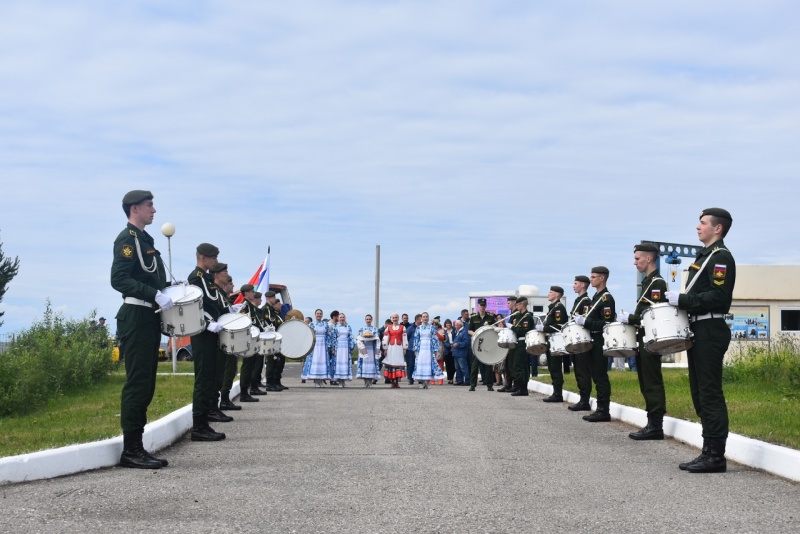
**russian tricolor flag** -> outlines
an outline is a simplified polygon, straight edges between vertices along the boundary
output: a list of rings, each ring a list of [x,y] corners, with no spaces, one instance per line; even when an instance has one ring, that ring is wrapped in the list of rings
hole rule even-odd
[[[248,283],[254,286],[254,290],[263,294],[269,290],[269,265],[270,247],[268,247],[268,252],[264,261],[257,269],[253,276],[249,279]],[[244,298],[242,294],[239,294],[235,300],[234,304],[239,304],[243,302]]]

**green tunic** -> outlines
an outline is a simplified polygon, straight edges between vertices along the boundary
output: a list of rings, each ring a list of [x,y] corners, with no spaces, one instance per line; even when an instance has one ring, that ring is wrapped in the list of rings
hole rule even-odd
[[[543,330],[545,334],[559,333],[561,330],[562,325],[568,321],[568,316],[566,308],[560,300],[549,305],[547,314],[544,321]],[[548,347],[547,356],[547,362],[555,394],[562,391],[564,381],[562,363],[562,358],[552,356]]]
[[[193,405],[192,412],[194,417],[206,417],[215,392],[215,384],[219,357],[218,340],[218,335],[207,330],[203,331],[191,337],[193,353],[195,381],[193,396]],[[196,267],[188,277],[189,283],[200,288],[203,294],[203,311],[208,321],[215,321],[226,312],[224,296],[214,283],[211,275]]]
[[[477,359],[472,351],[470,343],[471,366],[470,367],[470,387],[477,387],[477,379],[479,367],[483,369],[481,373],[483,380],[486,385],[491,387],[494,382],[494,373],[492,367],[483,364]],[[483,317],[476,313],[471,314],[468,323],[468,331],[476,332],[482,326],[494,324],[497,320],[495,315],[490,312],[486,312]]]
[[[608,373],[608,359],[603,353],[603,328],[605,324],[613,322],[616,317],[615,302],[612,296],[605,287],[603,290],[596,292],[592,299],[592,304],[584,325],[590,332],[592,337],[591,362],[591,378],[594,382],[597,396],[598,410],[602,408],[607,410],[610,402],[611,388]]]
[[[535,329],[534,319],[532,313],[526,310],[514,323],[511,327],[512,331],[516,334],[518,340],[513,359],[514,365],[514,371],[511,373],[517,390],[521,388],[527,391],[527,386],[529,378],[529,361],[526,349],[525,335],[529,331]]]
[[[591,351],[583,353],[573,354],[574,369],[576,381],[582,401],[588,402],[591,395],[592,386],[591,377]],[[585,315],[590,308],[591,300],[586,292],[577,298],[573,305],[570,315],[572,317],[579,315]]]

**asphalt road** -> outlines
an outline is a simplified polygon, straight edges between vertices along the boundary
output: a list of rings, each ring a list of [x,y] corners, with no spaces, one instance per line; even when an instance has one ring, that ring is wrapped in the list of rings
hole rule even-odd
[[[398,391],[381,384],[367,390],[355,380],[346,389],[299,384],[299,365],[287,365],[289,391],[271,394],[233,414],[235,422],[212,425],[228,437],[220,443],[193,443],[187,436],[161,453],[171,465],[158,471],[112,468],[55,479],[1,487],[0,532],[456,532],[800,532],[800,485],[731,463],[726,474],[702,475],[681,472],[676,465],[697,455],[697,450],[670,439],[660,442],[634,442],[626,437],[633,428],[620,422],[589,424],[563,406],[541,403],[541,394],[515,398],[481,388],[471,393],[465,387],[435,386],[426,391],[405,385]]]

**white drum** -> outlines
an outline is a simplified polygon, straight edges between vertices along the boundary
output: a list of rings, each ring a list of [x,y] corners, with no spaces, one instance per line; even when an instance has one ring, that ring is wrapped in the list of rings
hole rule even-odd
[[[638,348],[636,336],[636,327],[619,322],[607,323],[603,328],[603,339],[604,337],[603,352],[606,357],[627,357],[634,356],[638,353]]]
[[[181,284],[161,289],[162,293],[170,297],[174,301],[174,306],[160,312],[161,318],[161,331],[166,335],[176,337],[191,336],[202,332],[205,328],[205,323],[202,305],[202,299],[203,293],[201,289],[193,285],[185,285]]]
[[[280,351],[280,339],[278,334],[272,329],[259,333],[259,354],[265,356],[274,354]]]
[[[493,365],[503,361],[509,350],[498,346],[498,333],[494,326],[487,325],[479,328],[472,337],[471,346],[473,353],[478,360],[487,365]]]
[[[255,326],[251,326],[249,330],[250,334],[250,345],[248,350],[245,354],[238,355],[244,358],[251,357],[255,355],[260,353],[260,347],[259,340],[260,330]]]
[[[568,321],[561,331],[565,341],[565,349],[571,354],[577,354],[587,352],[592,348],[592,340],[589,330],[573,321]]]
[[[546,353],[548,347],[547,342],[546,335],[542,332],[536,330],[527,331],[525,338],[526,346],[526,350],[529,354],[538,355]]]
[[[564,336],[560,333],[553,333],[549,335],[549,344],[551,357],[561,357],[565,356],[569,354],[566,349]]]
[[[667,303],[653,305],[642,313],[642,325],[644,332],[644,342],[647,350],[661,355],[680,352],[691,347],[693,343],[691,339],[692,333],[689,327],[688,313]]]
[[[518,340],[516,335],[511,328],[499,328],[498,331],[498,345],[503,348],[508,349],[516,348]]]
[[[312,352],[316,341],[316,337],[313,329],[302,320],[290,319],[283,323],[278,327],[277,331],[282,337],[279,348],[280,353],[287,358],[294,359],[302,358]]]
[[[219,333],[219,346],[222,351],[228,354],[239,356],[243,356],[250,351],[252,340],[250,329],[252,325],[252,321],[248,315],[237,313],[228,313],[220,316],[216,322],[222,325],[222,329]]]

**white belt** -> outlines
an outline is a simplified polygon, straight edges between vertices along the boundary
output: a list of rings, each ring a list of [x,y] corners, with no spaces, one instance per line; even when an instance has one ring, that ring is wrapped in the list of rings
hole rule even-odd
[[[124,297],[124,303],[141,306],[151,308],[153,308],[153,304],[140,299],[139,299],[132,297]]]
[[[709,319],[724,318],[724,314],[711,312],[706,314],[698,315],[690,315],[688,318],[690,323],[695,323],[693,322]]]

